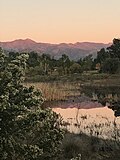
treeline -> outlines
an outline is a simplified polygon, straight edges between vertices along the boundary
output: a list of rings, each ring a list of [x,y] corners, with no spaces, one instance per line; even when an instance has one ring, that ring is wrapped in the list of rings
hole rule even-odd
[[[93,61],[92,55],[89,55],[82,59],[82,58],[77,61],[71,60],[70,59],[68,55],[64,54],[60,57],[62,58],[56,59],[48,54],[43,53],[42,55],[38,55],[38,54],[34,52],[30,52],[29,55],[29,57],[27,61],[27,70],[26,72],[31,75],[50,75],[55,73],[59,73],[57,74],[62,75],[74,73],[82,73],[84,71],[90,70],[92,69]],[[10,51],[9,56],[10,59],[14,57],[19,55],[21,53],[17,53],[11,52]]]
[[[42,55],[38,55],[38,54],[34,52],[30,52],[29,54],[29,58],[27,62],[27,72],[26,70],[27,75],[50,75],[54,74],[63,75],[69,74],[80,73],[87,71],[93,70],[97,70],[101,73],[107,73],[112,74],[120,72],[120,39],[114,39],[112,45],[106,49],[104,48],[97,52],[97,57],[94,59],[91,54],[86,56],[86,57],[78,59],[77,61],[72,60],[65,54],[62,55],[61,58],[57,59],[48,54],[43,53]],[[20,54],[18,53],[10,52],[9,55],[10,59],[11,58]]]
[[[115,74],[113,73],[117,73],[119,72],[120,74],[120,39],[114,39],[113,42],[113,44],[109,47],[106,49],[102,48],[97,54],[97,58],[95,59],[94,60],[94,64],[97,65],[95,66],[99,68],[100,72],[108,73]]]

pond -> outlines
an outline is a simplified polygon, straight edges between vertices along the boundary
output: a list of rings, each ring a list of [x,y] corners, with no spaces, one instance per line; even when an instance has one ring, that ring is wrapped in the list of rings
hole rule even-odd
[[[87,89],[83,96],[77,97],[70,97],[68,101],[54,104],[52,107],[52,110],[59,114],[63,117],[64,124],[63,125],[64,128],[71,132],[78,133],[86,133],[84,134],[95,136],[106,139],[111,139],[120,140],[120,116],[116,117],[115,116],[115,112],[111,109],[106,106],[106,105],[110,104],[107,102],[113,98],[114,98],[114,101],[118,102],[120,97],[119,96],[120,92],[117,90],[109,90],[105,88],[106,89],[99,89],[94,88],[94,92],[92,91],[90,87],[90,90]],[[104,104],[98,103],[99,101],[98,97],[102,98],[107,97],[107,101]],[[99,93],[98,90],[100,91]]]
[[[89,135],[96,136],[101,138],[110,139],[119,139],[120,141],[120,117],[118,117],[116,118],[113,111],[107,107],[103,107],[97,108],[87,109],[71,108],[58,108],[54,107],[56,108],[52,108],[52,110],[59,114],[63,117],[64,124],[64,128],[65,128],[69,131],[75,133],[85,133]]]

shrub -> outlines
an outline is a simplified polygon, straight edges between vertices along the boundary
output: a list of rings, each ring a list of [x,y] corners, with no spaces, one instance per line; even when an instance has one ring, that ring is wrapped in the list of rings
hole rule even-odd
[[[34,87],[28,87],[28,88],[23,85],[24,76],[24,72],[26,65],[26,61],[28,57],[25,53],[17,56],[12,59],[10,59],[3,54],[2,50],[0,50],[0,118],[1,124],[0,128],[1,132],[0,137],[0,160],[12,160],[16,159],[23,160],[27,159],[31,160],[36,159],[52,159],[56,155],[59,150],[59,145],[63,137],[63,131],[60,127],[61,119],[57,114],[49,109],[45,109],[40,106],[45,101],[40,91],[34,89]]]

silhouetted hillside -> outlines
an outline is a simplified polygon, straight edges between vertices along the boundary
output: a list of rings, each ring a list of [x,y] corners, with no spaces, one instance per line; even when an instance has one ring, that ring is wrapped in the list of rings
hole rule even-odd
[[[49,54],[54,57],[57,58],[61,57],[62,54],[66,54],[67,55],[72,59],[77,59],[83,57],[84,57],[89,54],[93,54],[95,57],[97,51],[104,47],[105,48],[109,46],[110,44],[99,43],[87,42],[79,42],[72,44],[74,43],[63,43],[57,44],[43,43],[39,43],[34,41],[30,39],[24,39],[26,40],[21,39],[17,39],[19,40],[16,40],[8,42],[0,42],[0,47],[7,51],[22,52],[27,52],[34,51],[38,53],[38,54],[42,54],[45,53]]]

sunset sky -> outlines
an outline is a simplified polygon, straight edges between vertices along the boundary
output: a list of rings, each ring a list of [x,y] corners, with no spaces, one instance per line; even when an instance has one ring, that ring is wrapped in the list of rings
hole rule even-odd
[[[9,41],[17,39],[24,39],[29,38],[39,42],[61,43],[62,42],[73,42],[71,43],[78,42],[86,41],[95,42],[103,42],[107,43],[112,41],[113,38],[120,38],[120,0],[0,0],[0,41]]]

